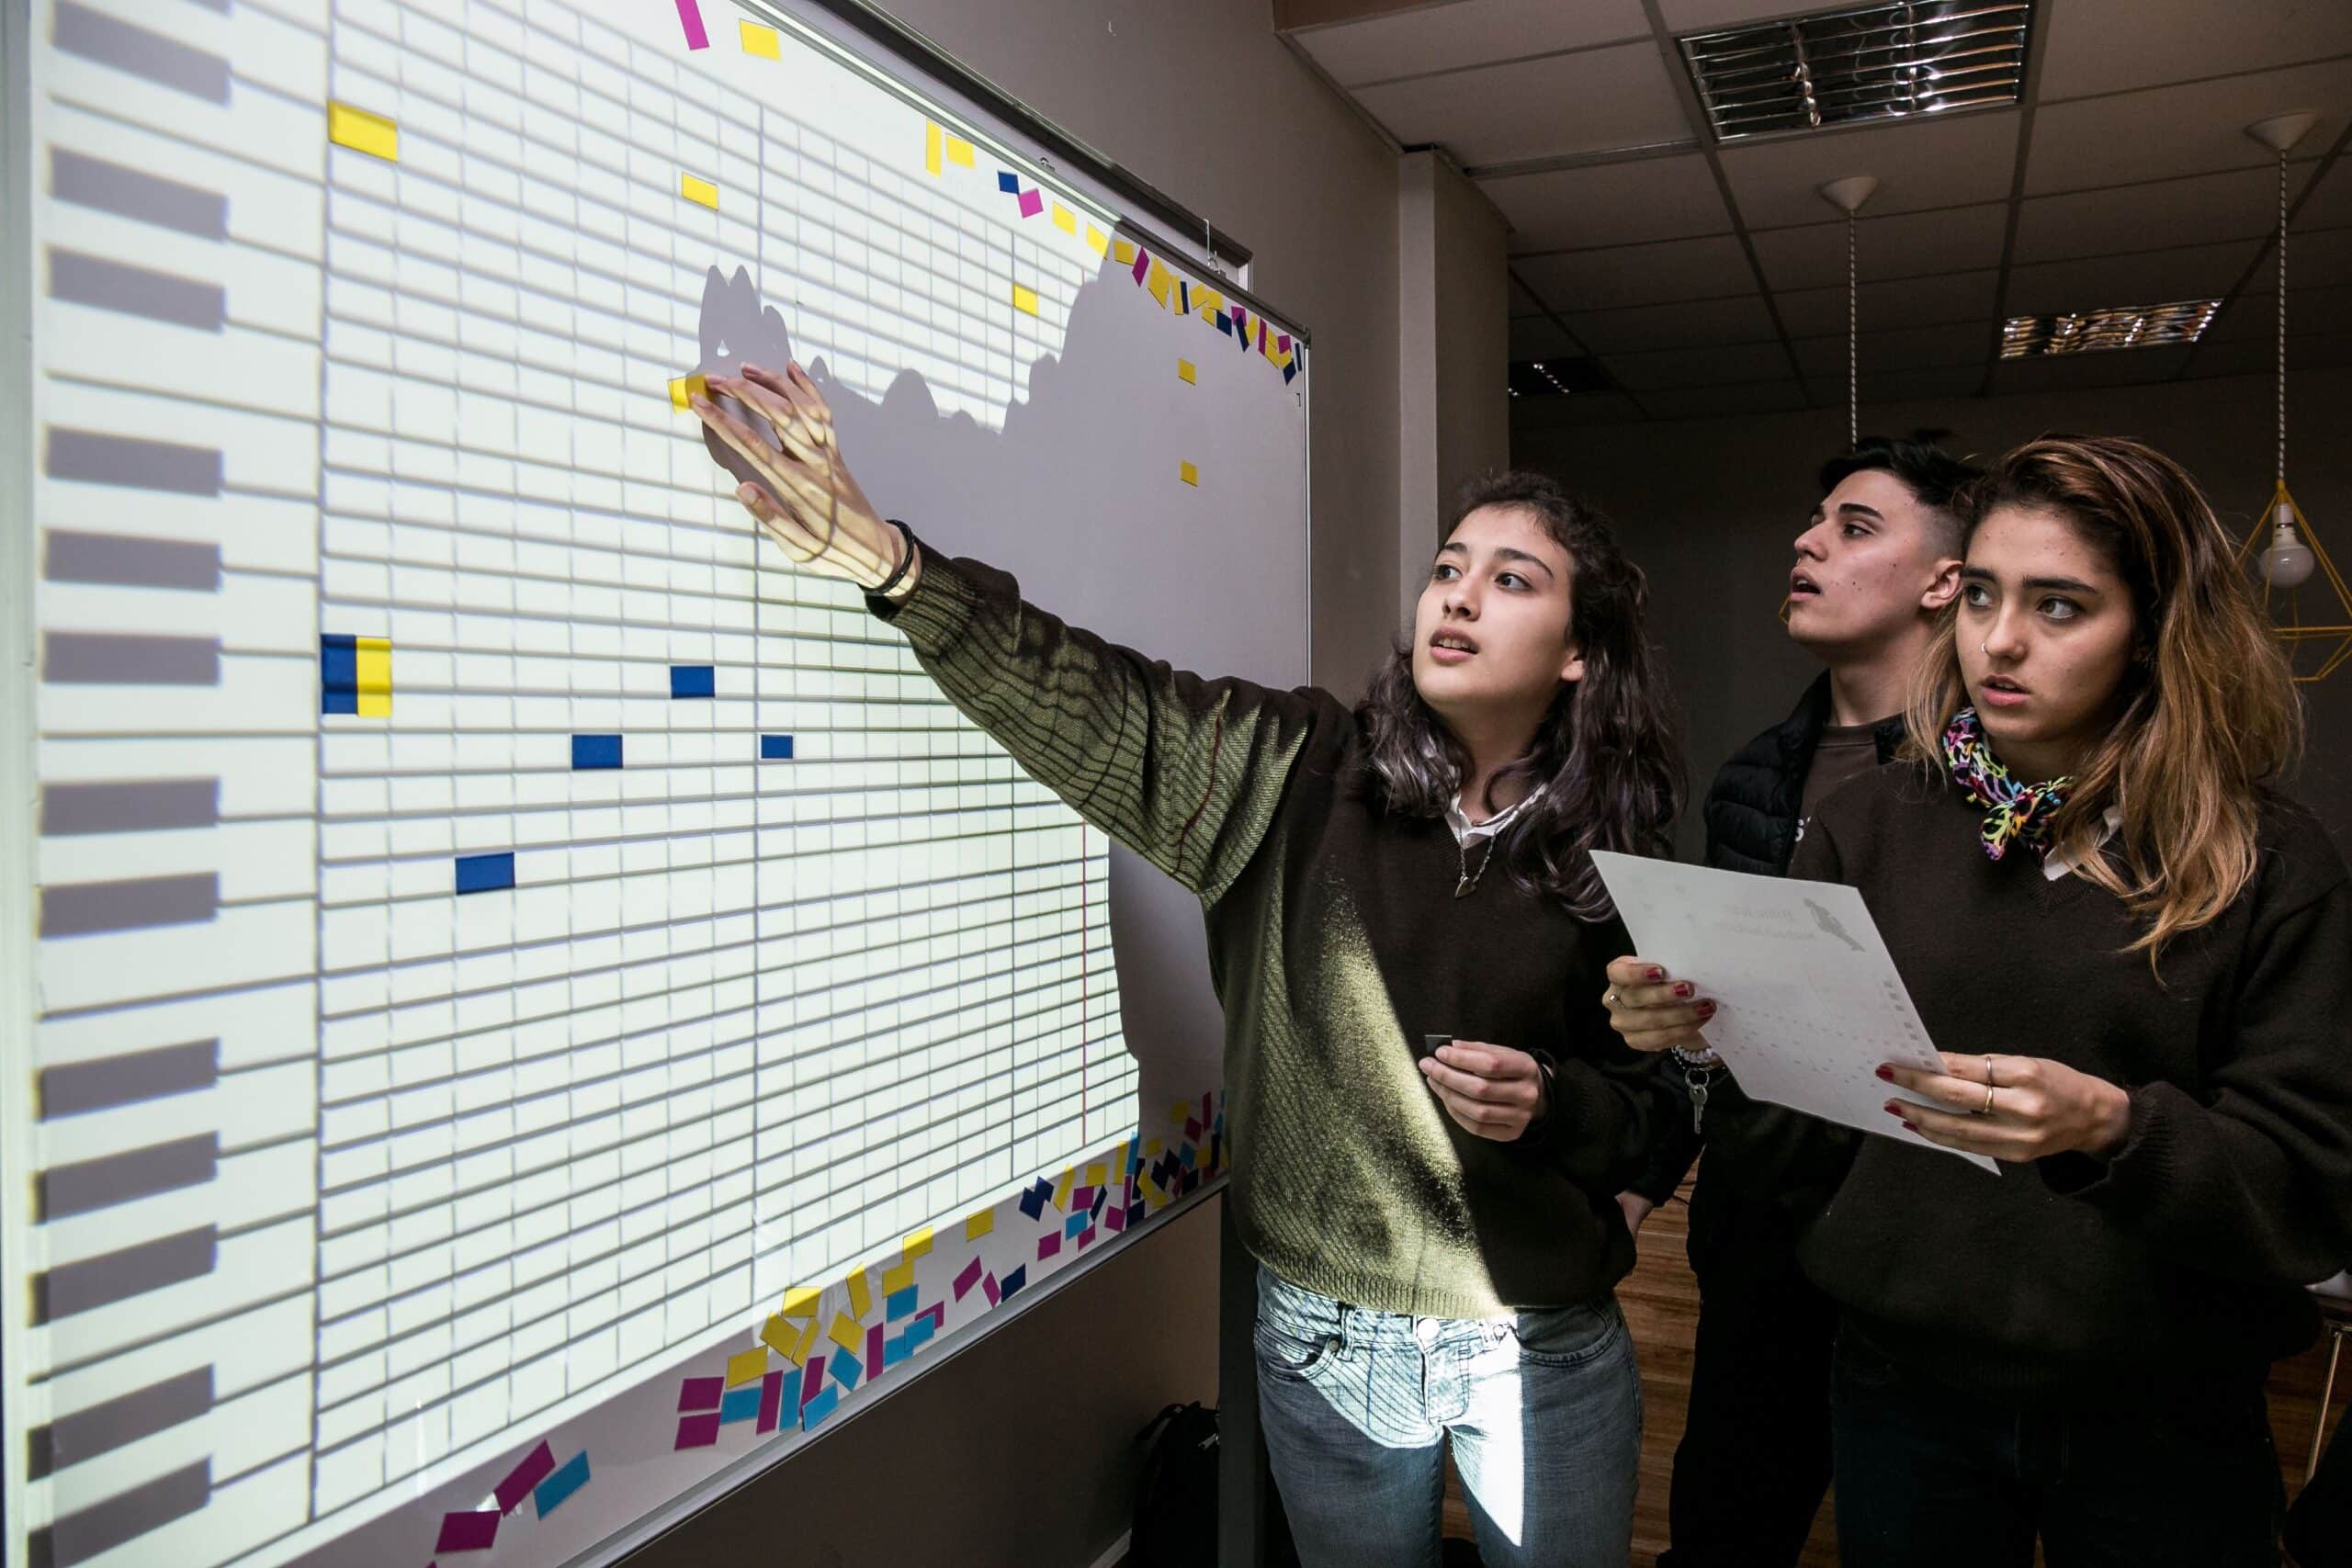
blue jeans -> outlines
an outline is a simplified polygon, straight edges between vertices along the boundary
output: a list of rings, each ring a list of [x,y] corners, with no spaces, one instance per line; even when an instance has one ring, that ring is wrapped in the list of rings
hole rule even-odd
[[[2031,1568],[2038,1535],[2050,1568],[2276,1568],[2284,1497],[2262,1386],[2169,1388],[2163,1367],[2148,1368],[2148,1384],[2132,1408],[2116,1400],[2045,1409],[1951,1387],[1891,1359],[1848,1328],[1839,1337],[1832,1374],[1832,1419],[1839,1561],[1847,1568]]]
[[[1422,1318],[1356,1308],[1282,1282],[1261,1269],[1254,1343],[1262,1432],[1303,1568],[1434,1568],[1440,1551],[1444,1441],[1451,1440],[1487,1568],[1623,1568],[1629,1558],[1643,1406],[1634,1348],[1614,1299],[1488,1321]]]

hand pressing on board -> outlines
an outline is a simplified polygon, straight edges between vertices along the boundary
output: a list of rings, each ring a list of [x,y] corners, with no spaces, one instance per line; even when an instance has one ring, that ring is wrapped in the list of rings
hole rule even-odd
[[[710,376],[707,392],[692,396],[689,405],[710,431],[743,459],[759,479],[738,487],[737,499],[798,566],[820,574],[842,579],[871,590],[891,581],[890,598],[902,598],[920,575],[920,560],[900,563],[912,544],[904,531],[880,519],[843,462],[830,407],[807,374],[796,362],[782,376],[745,364],[741,377]],[[774,445],[732,408],[729,401],[764,421],[775,434]]]

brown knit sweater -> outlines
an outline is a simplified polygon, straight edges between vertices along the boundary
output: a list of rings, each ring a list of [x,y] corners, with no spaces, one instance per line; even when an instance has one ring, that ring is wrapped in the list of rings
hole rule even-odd
[[[1612,1200],[1643,1152],[1657,1078],[1609,1029],[1600,1002],[1608,959],[1630,950],[1621,924],[1586,925],[1496,868],[1467,898],[1453,897],[1461,854],[1447,826],[1379,812],[1363,796],[1357,719],[1329,694],[1197,678],[1104,642],[1022,602],[1012,578],[927,549],[917,586],[902,604],[869,603],[899,628],[948,698],[1076,810],[1196,893],[1206,909],[1213,977],[1226,1014],[1227,1115],[1235,1155],[1230,1199],[1242,1239],[1283,1280],[1373,1310],[1461,1318],[1600,1299],[1632,1265],[1632,1245]],[[1447,1116],[1416,1068],[1408,1042],[1430,1032],[1546,1054],[1557,1066],[1553,1111],[1531,1136],[1509,1145],[1470,1135]]]

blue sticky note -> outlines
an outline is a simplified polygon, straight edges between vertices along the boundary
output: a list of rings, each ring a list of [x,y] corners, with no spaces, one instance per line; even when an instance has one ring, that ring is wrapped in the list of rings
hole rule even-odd
[[[884,1344],[883,1366],[886,1370],[910,1359],[913,1353],[901,1335],[887,1339]]]
[[[1002,193],[1017,194],[1019,187],[1018,177],[1012,172],[1001,172],[999,175],[999,188]]]
[[[590,1466],[584,1450],[550,1474],[539,1483],[532,1494],[537,1517],[545,1518],[590,1480]]]
[[[357,709],[356,638],[352,635],[322,634],[321,637],[322,713],[356,715]]]
[[[1229,317],[1221,313],[1216,317],[1216,324],[1220,331],[1230,338],[1234,331],[1232,322]]]
[[[572,737],[571,749],[572,767],[576,770],[616,769],[622,767],[622,737],[616,734],[604,735],[578,734]]]
[[[1017,1267],[1000,1280],[1000,1298],[1007,1301],[1025,1286],[1025,1264]]]
[[[886,1297],[886,1322],[894,1322],[913,1313],[917,1307],[917,1289],[910,1285]]]
[[[763,1390],[761,1384],[755,1382],[729,1391],[722,1400],[719,1419],[721,1425],[756,1419]]]
[[[514,855],[511,852],[457,857],[455,863],[455,892],[461,895],[493,890],[510,889],[515,886]]]
[[[835,1388],[826,1388],[802,1407],[803,1430],[813,1430],[830,1415],[838,1404],[839,1393]]]
[[[828,1359],[828,1370],[836,1382],[846,1389],[854,1389],[863,1371],[860,1361],[854,1355],[836,1346]]]
[[[1088,1224],[1090,1216],[1084,1213],[1070,1215],[1066,1222],[1063,1234],[1066,1238],[1074,1237]]]
[[[794,738],[788,735],[764,735],[760,738],[760,755],[763,760],[791,760],[794,755]]]
[[[715,668],[711,666],[673,666],[671,670],[671,694],[674,698],[710,697],[715,694]]]
[[[798,1408],[800,1385],[803,1373],[801,1368],[792,1368],[786,1371],[780,1385],[780,1408],[783,1412],[789,1413]]]
[[[1040,1217],[1044,1204],[1052,1193],[1052,1186],[1040,1179],[1033,1188],[1023,1193],[1019,1201],[1019,1206],[1024,1215],[1033,1220]]]
[[[1146,1205],[1140,1201],[1128,1204],[1126,1213],[1126,1224],[1131,1226],[1140,1224],[1146,1218]]]
[[[1192,312],[1188,281],[1180,280],[1179,286],[1180,291],[1181,313],[1188,315]]]
[[[909,1325],[902,1337],[908,1347],[910,1354],[917,1348],[927,1342],[935,1331],[934,1319],[927,1314],[916,1319]]]
[[[1286,386],[1294,378],[1298,369],[1297,362],[1294,361],[1283,367],[1283,378]]]

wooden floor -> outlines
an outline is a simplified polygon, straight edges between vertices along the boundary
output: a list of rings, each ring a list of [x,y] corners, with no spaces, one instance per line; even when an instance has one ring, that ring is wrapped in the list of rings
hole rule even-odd
[[[1680,1199],[1655,1213],[1644,1228],[1636,1268],[1617,1292],[1637,1346],[1644,1383],[1645,1416],[1640,1483],[1634,1529],[1633,1568],[1654,1568],[1656,1555],[1667,1546],[1667,1496],[1672,1460],[1685,1420],[1698,1303],[1696,1284],[1685,1261],[1686,1208]],[[2290,1500],[2301,1483],[2314,1426],[2325,1360],[2325,1343],[2276,1368],[2270,1384],[2272,1423]],[[1802,1562],[1804,1568],[1834,1568],[1838,1562],[1829,1507],[1826,1505]],[[1449,1474],[1445,1533],[1465,1537],[1472,1534],[1465,1508]],[[2341,1412],[2352,1376],[2352,1353],[2346,1353],[2347,1373],[2339,1375],[2335,1405]]]

